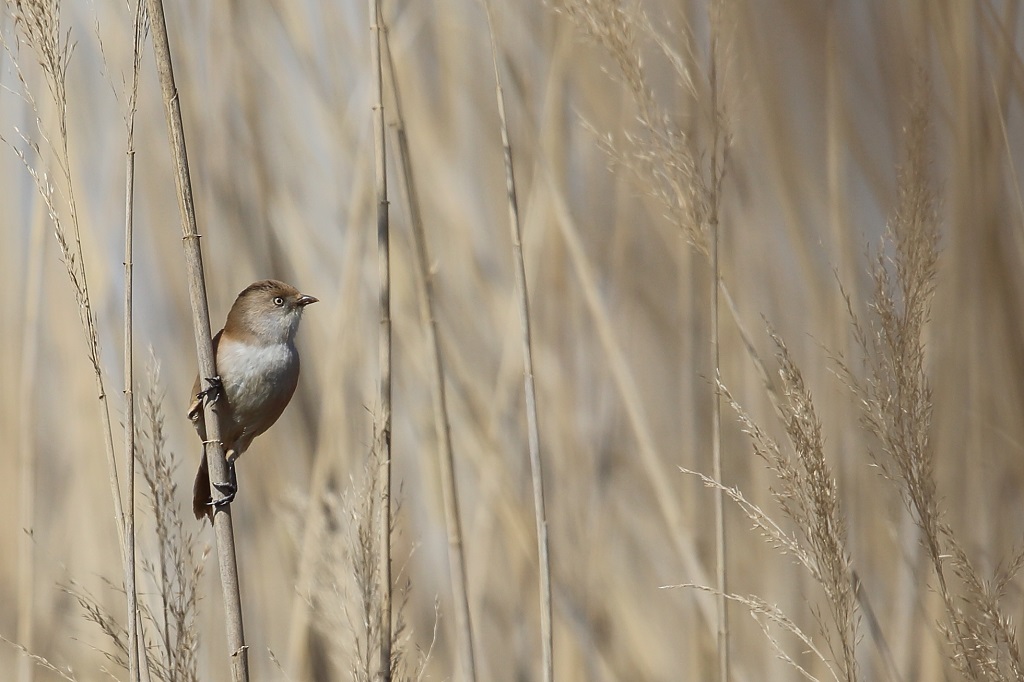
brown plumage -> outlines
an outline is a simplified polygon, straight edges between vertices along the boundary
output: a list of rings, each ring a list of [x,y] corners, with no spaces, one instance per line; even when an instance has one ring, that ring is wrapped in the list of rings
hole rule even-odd
[[[212,339],[218,375],[215,405],[220,420],[221,436],[232,480],[215,485],[225,496],[213,501],[205,451],[196,476],[193,492],[193,510],[197,520],[207,516],[212,521],[215,506],[229,502],[235,494],[234,461],[250,447],[251,442],[274,424],[287,406],[297,385],[300,363],[294,339],[304,307],[319,300],[302,294],[292,286],[276,280],[262,280],[251,285],[239,294],[229,313],[224,328]],[[211,393],[203,390],[198,376],[193,387],[193,401],[189,408],[188,415],[202,440],[207,440],[202,399]]]

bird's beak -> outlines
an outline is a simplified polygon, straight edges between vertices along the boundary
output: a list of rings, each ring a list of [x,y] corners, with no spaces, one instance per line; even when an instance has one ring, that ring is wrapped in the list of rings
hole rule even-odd
[[[304,307],[310,304],[315,303],[320,300],[310,295],[301,295],[296,301],[297,306]]]

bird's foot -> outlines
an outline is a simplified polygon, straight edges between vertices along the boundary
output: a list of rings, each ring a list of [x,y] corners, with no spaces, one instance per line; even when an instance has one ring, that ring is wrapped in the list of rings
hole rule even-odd
[[[207,381],[208,387],[197,394],[196,399],[200,401],[204,400],[209,404],[214,404],[219,400],[223,393],[223,384],[219,375],[212,377],[207,377],[203,380]]]
[[[238,490],[235,468],[233,461],[227,461],[227,468],[229,481],[225,482],[214,482],[213,486],[218,492],[222,493],[223,497],[211,501],[207,504],[216,508],[220,508],[231,503],[235,498]]]

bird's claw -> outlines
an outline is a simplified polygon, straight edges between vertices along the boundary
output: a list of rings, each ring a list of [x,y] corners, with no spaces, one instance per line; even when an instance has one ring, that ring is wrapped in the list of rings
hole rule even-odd
[[[237,491],[233,491],[226,494],[222,497],[208,502],[207,505],[219,509],[231,503],[236,498]],[[220,486],[216,486],[220,490]]]
[[[231,503],[235,498],[238,490],[236,473],[233,461],[227,461],[227,468],[229,480],[226,482],[214,482],[213,486],[218,492],[222,493],[223,497],[211,501],[207,504],[218,509]]]
[[[202,390],[196,395],[196,399],[200,401],[204,400],[209,404],[215,404],[220,398],[223,392],[223,384],[219,375],[212,377],[207,377],[203,380],[207,381],[208,387]]]

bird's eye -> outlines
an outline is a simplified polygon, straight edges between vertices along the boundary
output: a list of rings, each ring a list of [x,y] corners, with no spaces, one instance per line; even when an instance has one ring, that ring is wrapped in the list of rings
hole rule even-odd
[[[284,305],[284,300],[282,297],[278,296],[273,299],[274,305],[280,307]]]

